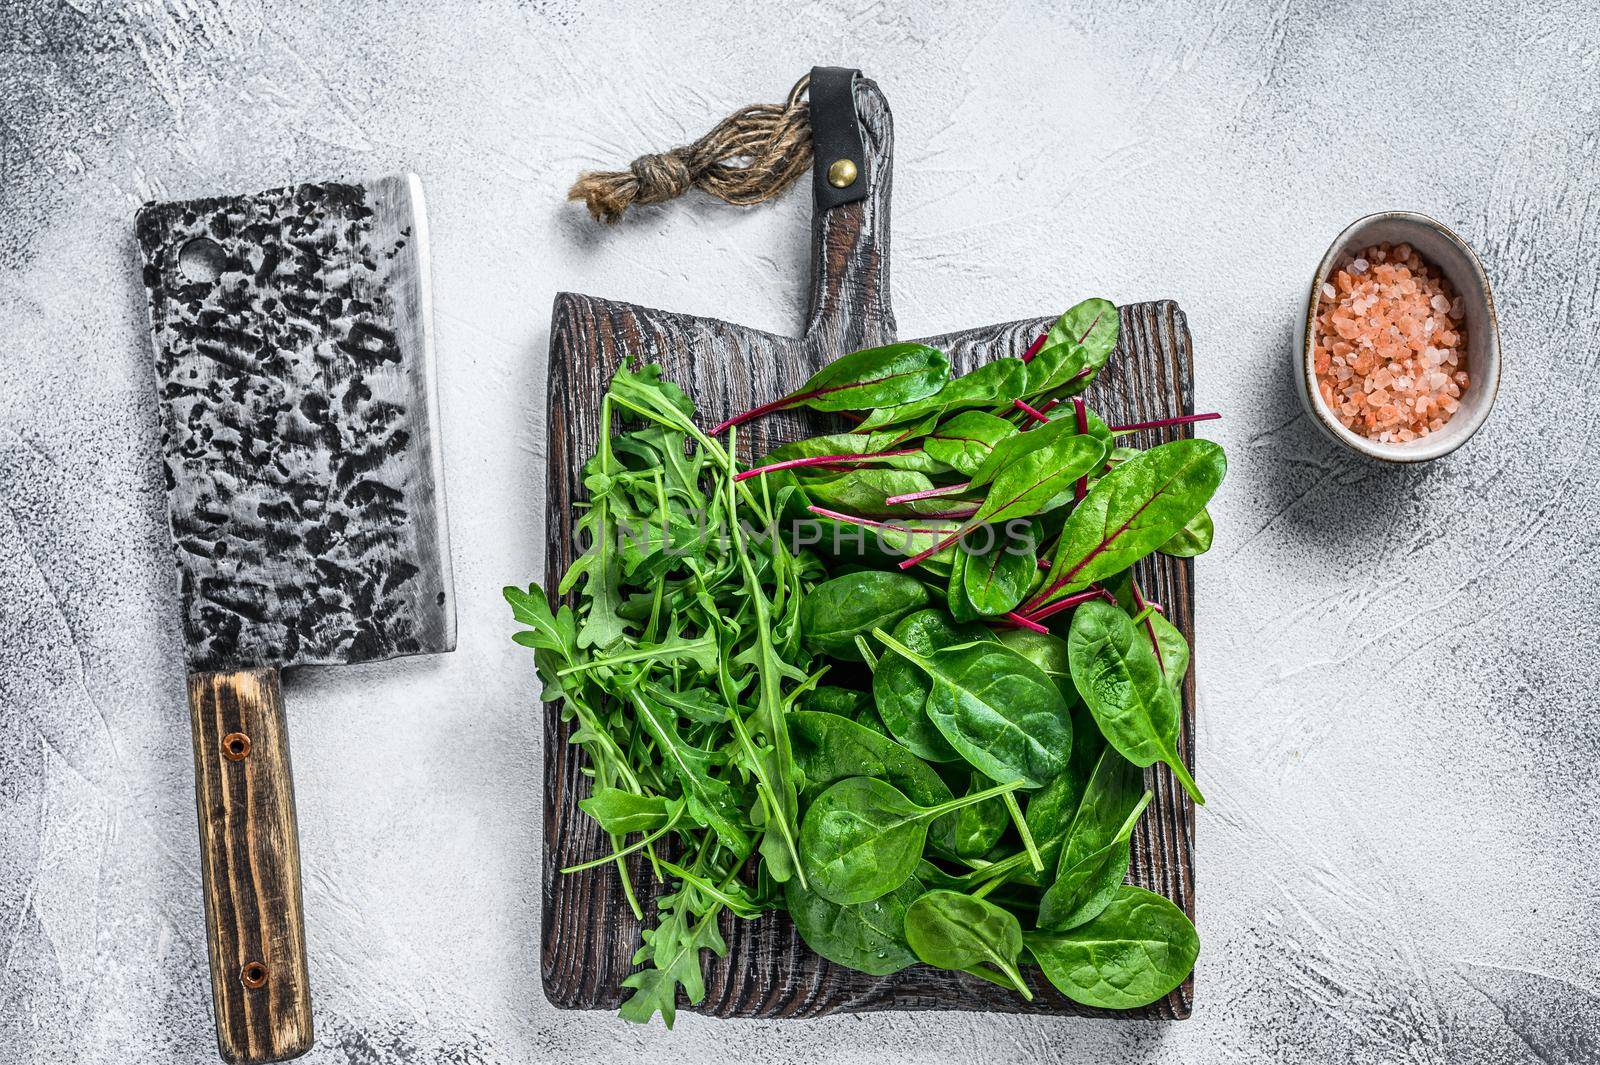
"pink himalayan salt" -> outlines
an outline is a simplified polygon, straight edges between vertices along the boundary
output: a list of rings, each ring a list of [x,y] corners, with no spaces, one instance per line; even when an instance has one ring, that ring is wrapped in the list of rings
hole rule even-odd
[[[1314,366],[1322,399],[1347,428],[1383,443],[1412,441],[1441,430],[1457,409],[1470,380],[1466,363],[1466,342],[1461,300],[1452,293],[1448,283],[1407,244],[1382,244],[1362,250],[1320,287],[1315,327]]]

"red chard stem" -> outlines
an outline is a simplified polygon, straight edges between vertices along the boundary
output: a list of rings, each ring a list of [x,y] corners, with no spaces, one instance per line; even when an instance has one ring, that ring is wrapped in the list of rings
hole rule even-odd
[[[1013,611],[1002,616],[1015,626],[1043,634],[1049,634],[1049,630],[1042,625]]]
[[[970,487],[970,481],[955,485],[943,486],[911,493],[892,496],[885,499],[885,505],[894,505],[923,499],[932,498],[960,493]]]
[[[1025,413],[1036,422],[1041,423],[1046,423],[1050,420],[1046,415],[1020,399],[1015,399],[1014,404],[1015,408]]]
[[[742,481],[766,473],[795,468],[837,466],[868,462],[917,453],[918,449],[903,449],[875,453],[814,456],[787,460],[748,470],[735,475],[735,481]]]
[[[1212,412],[1195,415],[1188,415],[1110,427],[1111,433],[1124,433],[1142,430],[1157,429],[1205,421],[1221,419],[1221,413]]]
[[[1080,435],[1086,435],[1088,431],[1087,411],[1085,402],[1081,398],[1073,397],[1073,402],[1078,431]],[[1081,503],[1088,493],[1088,480],[1086,474],[1077,480],[1074,489],[1076,503]]]

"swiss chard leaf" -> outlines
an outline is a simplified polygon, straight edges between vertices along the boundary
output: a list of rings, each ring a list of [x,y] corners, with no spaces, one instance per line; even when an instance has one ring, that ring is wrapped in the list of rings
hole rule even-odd
[[[1059,506],[1071,497],[1078,479],[1101,466],[1106,452],[1101,442],[1088,435],[1061,436],[1049,446],[1020,455],[1004,468],[996,473],[982,504],[972,520],[974,525],[985,523],[997,524],[1020,518],[1027,518]]]
[[[884,468],[857,469],[833,477],[806,477],[799,484],[810,501],[828,508],[855,515],[872,516],[894,513],[917,515],[940,514],[966,506],[977,506],[976,502],[949,498],[929,498],[891,506],[886,502],[889,497],[914,494],[934,487],[932,480],[919,471]]]
[[[1176,441],[1161,445],[1118,465],[1091,487],[1085,499],[1074,508],[1062,529],[1051,564],[1050,579],[1045,591],[1029,601],[1033,609],[1127,568],[1171,538],[1205,505],[1223,479],[1227,464],[1220,446],[1198,439]]]
[[[1212,544],[1214,533],[1214,526],[1208,510],[1202,507],[1181,529],[1159,547],[1158,551],[1176,557],[1195,557],[1208,551]]]
[[[950,363],[944,354],[928,346],[914,343],[899,343],[855,352],[837,359],[812,376],[790,399],[818,411],[830,412],[891,407],[936,394],[949,380]]]
[[[882,426],[907,423],[931,415],[943,416],[957,410],[994,406],[997,402],[1008,403],[1022,395],[1028,378],[1027,365],[1015,358],[1000,358],[984,363],[969,373],[951,379],[936,393],[908,403],[876,410],[858,427],[858,431],[872,430]]]
[[[1066,440],[1082,435],[1098,442],[1105,454],[1109,454],[1112,438],[1108,428],[1096,416],[1089,415],[1089,432],[1081,433],[1069,409],[1060,416],[1054,416],[1046,423],[1002,438],[972,475],[971,484],[977,488],[988,484],[1031,454],[1054,448]]]
[[[1081,302],[1064,313],[1047,333],[1045,342],[1029,365],[1027,393],[1033,397],[1059,391],[1065,394],[1074,394],[1082,391],[1105,364],[1116,345],[1120,330],[1120,320],[1116,307],[1107,300],[1095,298]]]
[[[1016,427],[1006,420],[981,411],[964,411],[940,425],[928,434],[923,446],[926,454],[969,478],[978,470],[1000,442],[1016,434]]]
[[[1037,552],[1042,533],[1038,522],[1016,518],[1002,526],[988,525],[967,534],[957,546],[968,555],[961,567],[965,600],[977,614],[987,616],[1003,615],[1020,604],[1038,575]]]

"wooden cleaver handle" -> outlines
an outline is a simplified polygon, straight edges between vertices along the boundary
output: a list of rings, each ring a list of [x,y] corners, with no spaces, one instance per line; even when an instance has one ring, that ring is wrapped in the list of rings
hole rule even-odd
[[[208,947],[218,1043],[222,1058],[231,1063],[278,1062],[305,1053],[314,1042],[303,924],[298,838],[287,733],[277,668],[191,674],[187,686],[191,711]]]

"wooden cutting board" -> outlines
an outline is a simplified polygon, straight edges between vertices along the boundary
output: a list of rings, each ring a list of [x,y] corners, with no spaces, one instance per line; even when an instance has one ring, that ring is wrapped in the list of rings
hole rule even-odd
[[[555,299],[548,381],[549,470],[547,587],[554,587],[574,557],[575,503],[584,498],[579,471],[596,449],[599,401],[614,370],[627,354],[655,362],[694,399],[704,425],[794,390],[821,366],[842,354],[899,339],[889,305],[889,218],[892,123],[886,100],[873,82],[859,78],[854,85],[869,193],[859,201],[816,211],[813,221],[812,288],[807,326],[800,337],[780,336],[717,320],[569,293]],[[839,967],[811,953],[783,913],[752,921],[722,920],[728,955],[706,958],[706,998],[694,1011],[726,1017],[810,1017],[842,1012],[941,1009],[1184,1019],[1192,1010],[1193,976],[1163,1000],[1137,1011],[1091,1010],[1064,999],[1033,969],[1034,1002],[970,976],[918,966],[884,978]],[[640,935],[611,864],[564,876],[558,869],[608,853],[609,842],[576,803],[590,792],[582,751],[568,742],[572,728],[546,703],[542,977],[547,998],[560,1009],[616,1009]],[[1122,306],[1120,347],[1086,394],[1088,404],[1112,425],[1192,413],[1192,353],[1185,318],[1174,302],[1162,301]],[[1135,832],[1128,882],[1165,895],[1194,918],[1193,804],[1160,764],[1144,772],[1155,797]],[[1063,292],[1055,314],[921,339],[949,354],[958,373],[994,358],[1020,355],[1068,304],[1099,292]],[[1193,645],[1192,562],[1156,554],[1141,565],[1140,582]],[[822,429],[803,415],[785,412],[740,428],[741,451],[747,457]],[[1184,682],[1180,753],[1193,770],[1194,668]],[[650,879],[644,858],[636,854],[631,872],[644,900]]]

